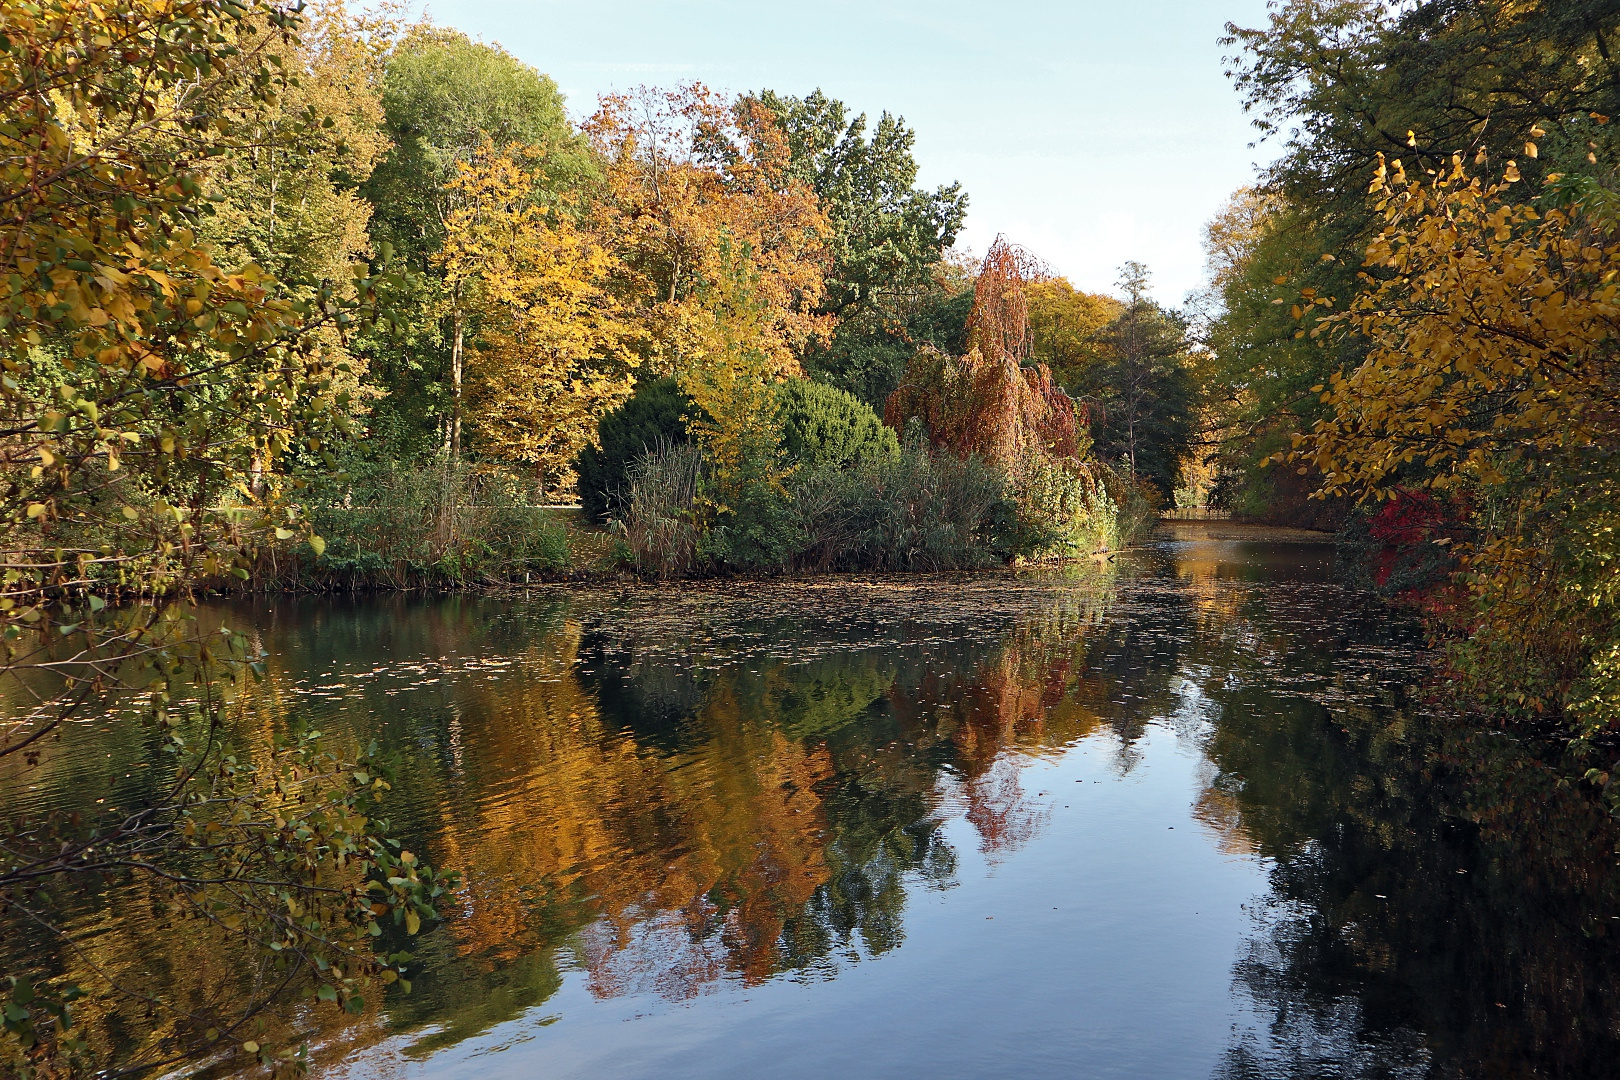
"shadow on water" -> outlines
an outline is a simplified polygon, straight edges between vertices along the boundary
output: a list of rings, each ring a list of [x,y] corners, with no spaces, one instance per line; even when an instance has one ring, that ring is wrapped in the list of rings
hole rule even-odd
[[[1085,867],[1046,855],[1083,827],[1052,777],[1086,785],[1105,810],[1175,755],[1191,756],[1191,788],[1165,788],[1250,899],[1231,921],[1230,970],[1196,1017],[1213,1033],[1181,1057],[1157,1056],[1152,1031],[1116,1031],[1120,1074],[1239,1077],[1607,1076],[1620,1048],[1617,829],[1534,745],[1457,726],[1421,707],[1424,657],[1414,629],[1334,582],[1333,549],[1314,536],[1185,523],[1117,566],[943,578],[807,581],[705,587],[549,590],[518,599],[299,600],[225,613],[253,627],[274,660],[263,684],[244,687],[235,706],[236,737],[248,748],[294,720],[383,745],[400,768],[391,814],[412,844],[465,876],[454,914],[418,941],[416,989],[343,1021],[291,1007],[275,1022],[313,1038],[317,1071],[340,1063],[350,1076],[406,1068],[427,1076],[526,1017],[565,1050],[582,1002],[704,1002],[784,982],[820,986],[817,1009],[860,986],[852,971],[889,964],[912,935],[926,957],[967,931],[946,918],[988,878],[1017,872],[1030,910],[1058,907],[1097,888]],[[196,999],[233,993],[229,951],[112,884],[69,902],[100,963],[126,980],[157,982]],[[32,774],[3,778],[6,814],[104,792],[127,807],[142,798],[139,735],[104,724],[66,738]],[[1183,973],[1148,954],[1130,972],[1074,972],[1056,935],[1018,957],[1032,994],[1081,1001],[1120,983],[1173,988]],[[97,1009],[93,998],[82,1014],[104,1052],[147,1037],[141,1018]],[[1071,1076],[1078,1065],[1012,1044],[1000,1063],[1007,1074]],[[1127,868],[1160,859],[1120,825],[1117,859]],[[846,1035],[855,1044],[900,1021],[875,1007]],[[37,943],[13,927],[0,944],[6,968]],[[60,970],[93,986],[84,958],[61,955]],[[991,1031],[1027,1004],[975,1018]],[[770,1025],[761,1023],[753,1050],[770,1054]],[[1126,911],[1163,898],[1116,896]],[[654,1056],[623,1075],[659,1073]],[[1101,760],[1097,776],[1061,771]]]

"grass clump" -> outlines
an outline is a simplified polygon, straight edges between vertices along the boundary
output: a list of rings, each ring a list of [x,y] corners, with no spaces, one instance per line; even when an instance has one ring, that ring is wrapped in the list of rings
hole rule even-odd
[[[315,531],[327,542],[320,556],[306,549],[294,566],[275,569],[271,577],[282,585],[317,589],[414,588],[485,582],[523,581],[562,574],[571,567],[568,530],[555,513],[535,504],[533,488],[511,473],[439,461],[412,465],[395,463],[365,464],[314,491],[305,508]]]

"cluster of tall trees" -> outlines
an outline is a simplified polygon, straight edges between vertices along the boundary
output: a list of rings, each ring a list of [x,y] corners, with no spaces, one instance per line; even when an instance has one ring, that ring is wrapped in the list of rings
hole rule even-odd
[[[1232,75],[1262,130],[1283,152],[1255,187],[1238,192],[1207,232],[1214,299],[1201,368],[1227,496],[1235,509],[1272,520],[1338,526],[1372,546],[1401,552],[1411,567],[1381,562],[1372,577],[1391,591],[1422,589],[1459,675],[1508,716],[1566,716],[1582,739],[1606,743],[1619,716],[1620,564],[1615,557],[1616,375],[1620,209],[1614,174],[1620,62],[1613,52],[1620,5],[1596,2],[1287,0],[1258,29],[1228,28]],[[1590,779],[1609,790],[1608,752],[1591,762]]]
[[[368,422],[388,455],[407,456],[436,450],[524,468],[545,489],[564,488],[577,452],[594,438],[596,422],[628,397],[637,379],[675,376],[715,423],[719,443],[748,439],[749,407],[723,408],[719,397],[808,369],[829,371],[855,387],[886,378],[867,354],[902,333],[906,315],[940,292],[939,269],[965,214],[966,198],[955,188],[916,190],[911,131],[887,113],[868,137],[865,119],[819,93],[800,99],[766,91],[730,100],[700,85],[607,96],[579,127],[570,122],[554,82],[497,48],[440,28],[416,25],[374,40],[371,108],[382,153],[344,178],[371,215],[372,258],[390,258],[412,273],[399,309],[413,314],[363,343],[373,401]]]
[[[598,421],[626,400],[639,381],[674,376],[698,408],[711,457],[736,457],[747,442],[768,437],[770,383],[801,374],[850,392],[880,411],[920,347],[963,352],[977,263],[953,250],[968,207],[959,185],[919,188],[912,130],[888,112],[874,123],[819,91],[800,98],[767,89],[729,99],[699,84],[605,96],[584,122],[573,124],[555,82],[497,47],[430,24],[407,25],[325,4],[306,13],[284,65],[295,74],[253,131],[201,177],[212,205],[200,231],[214,248],[273,273],[282,292],[311,294],[357,261],[391,273],[387,320],[331,342],[345,369],[350,415],[367,430],[369,455],[394,461],[438,454],[512,468],[545,493],[567,495],[578,452],[595,440]],[[1135,267],[1121,281],[1128,303],[1078,292],[1061,279],[1041,281],[1030,306],[1035,362],[1047,362],[1098,420],[1097,450],[1171,494],[1188,444],[1187,327],[1147,298],[1145,270]]]

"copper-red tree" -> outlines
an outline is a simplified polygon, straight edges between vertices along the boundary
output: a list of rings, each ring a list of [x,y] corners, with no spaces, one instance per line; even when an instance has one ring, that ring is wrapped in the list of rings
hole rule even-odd
[[[1051,277],[1044,265],[1030,253],[998,236],[981,264],[968,321],[968,352],[963,357],[950,357],[928,348],[918,353],[908,365],[904,380],[886,402],[885,421],[900,431],[913,416],[922,419],[934,444],[964,458],[972,453],[1010,467],[1032,451],[1051,458],[1076,458],[1081,454],[1079,428],[1085,420],[1044,364],[1026,365],[1030,341],[1026,285]]]

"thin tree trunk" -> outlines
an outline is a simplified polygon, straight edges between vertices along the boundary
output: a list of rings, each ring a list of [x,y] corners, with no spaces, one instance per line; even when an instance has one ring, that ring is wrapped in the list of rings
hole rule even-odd
[[[448,456],[452,461],[459,460],[461,448],[463,348],[464,342],[464,317],[458,302],[454,317],[454,331],[451,360],[452,398],[452,409],[448,435]]]

